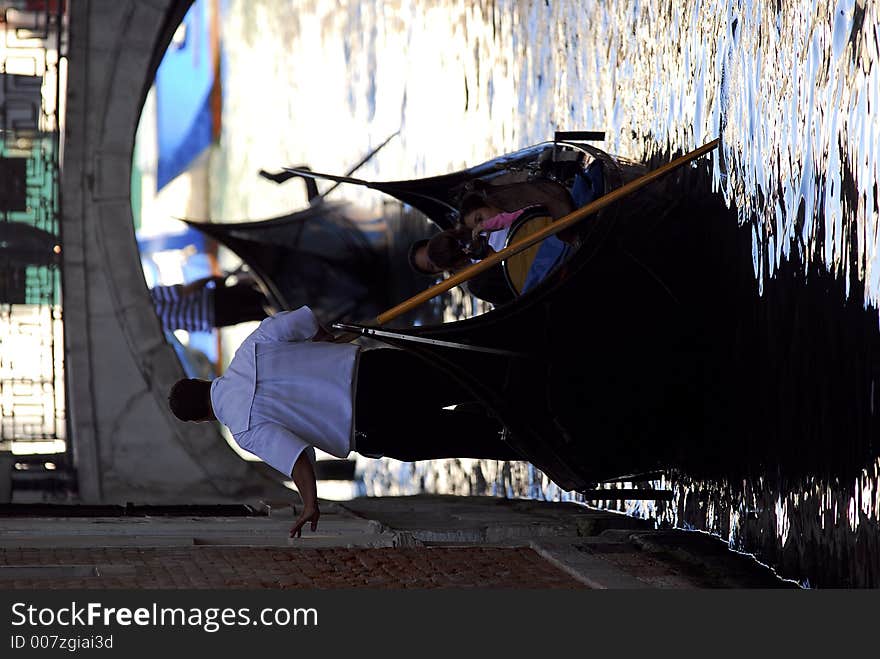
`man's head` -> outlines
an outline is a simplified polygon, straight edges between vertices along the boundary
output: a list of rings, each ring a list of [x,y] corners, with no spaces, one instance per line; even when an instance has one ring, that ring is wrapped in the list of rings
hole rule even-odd
[[[180,420],[198,422],[216,420],[211,402],[210,393],[211,381],[198,379],[185,378],[178,381],[172,386],[168,396],[169,406],[173,414]]]
[[[410,267],[419,274],[430,275],[438,274],[443,271],[443,268],[436,266],[428,257],[427,250],[429,239],[422,239],[411,243],[407,256]]]
[[[428,243],[426,251],[428,260],[437,267],[447,270],[455,270],[470,264],[470,259],[464,251],[462,245],[462,239],[471,237],[469,231],[462,232],[454,230],[448,230],[439,233],[432,237]]]

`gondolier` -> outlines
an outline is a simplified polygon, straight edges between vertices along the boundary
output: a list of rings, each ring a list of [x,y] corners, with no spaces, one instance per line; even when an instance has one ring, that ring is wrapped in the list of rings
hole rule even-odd
[[[227,426],[238,444],[293,480],[303,500],[303,511],[291,529],[291,536],[299,535],[307,521],[315,531],[319,518],[313,462],[315,448],[344,459],[352,450],[369,457],[390,457],[406,461],[452,457],[516,459],[516,453],[499,438],[500,423],[479,410],[443,409],[473,399],[458,383],[405,351],[390,348],[364,350],[352,343],[334,343],[307,306],[267,318],[239,347],[224,375],[212,381],[191,379],[178,380],[169,393],[169,408],[180,420],[198,422],[218,420]]]

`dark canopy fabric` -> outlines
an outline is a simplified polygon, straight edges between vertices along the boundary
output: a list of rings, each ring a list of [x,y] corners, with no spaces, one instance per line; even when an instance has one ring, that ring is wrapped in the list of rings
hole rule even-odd
[[[256,275],[269,300],[277,309],[293,309],[303,305],[309,305],[323,323],[373,317],[389,304],[384,283],[385,263],[382,253],[367,240],[354,223],[347,218],[344,206],[326,202],[299,212],[266,220],[237,223],[205,223],[189,221],[190,225],[210,236],[236,253]]]

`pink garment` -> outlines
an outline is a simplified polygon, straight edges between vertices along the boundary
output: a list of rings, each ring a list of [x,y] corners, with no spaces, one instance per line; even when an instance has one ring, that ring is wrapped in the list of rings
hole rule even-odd
[[[511,212],[504,212],[496,215],[481,222],[477,228],[481,231],[491,232],[510,227],[514,221],[532,206]]]

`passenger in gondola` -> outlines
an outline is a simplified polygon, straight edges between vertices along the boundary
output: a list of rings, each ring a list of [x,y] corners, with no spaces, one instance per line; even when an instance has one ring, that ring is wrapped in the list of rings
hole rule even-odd
[[[427,256],[427,245],[430,239],[428,237],[412,242],[408,248],[407,259],[411,269],[416,273],[427,276],[432,276],[441,274],[444,270],[437,266],[430,261]]]
[[[505,211],[487,202],[485,195],[469,194],[463,199],[460,210],[461,223],[454,229],[435,234],[425,245],[423,260],[437,268],[451,272],[457,272],[507,246],[512,232],[533,230],[529,222],[537,222],[536,228],[540,228],[552,221],[549,211],[541,204],[534,204],[512,211]],[[567,258],[570,251],[569,246],[552,235],[528,251],[475,276],[468,290],[477,297],[499,304],[508,302],[529,289],[544,278]]]
[[[471,193],[462,200],[460,212],[461,224],[472,231],[472,241],[478,242],[481,236],[486,236],[495,251],[500,251],[504,247],[512,227],[535,218],[548,218],[552,221],[567,214],[570,210],[557,218],[543,203],[535,203],[510,211],[506,211],[492,204],[485,196]],[[576,244],[576,235],[572,233],[562,232],[562,237],[558,239],[568,244]],[[574,208],[564,204],[560,209]]]
[[[462,225],[471,230],[473,236],[498,232],[503,236],[510,227],[525,211],[533,209],[544,209],[544,214],[550,214],[541,204],[532,204],[513,211],[507,212],[488,201],[484,195],[472,193],[465,196],[462,201],[459,213]]]
[[[472,229],[475,222],[466,216],[473,215],[480,199],[487,208],[510,213],[535,206],[542,206],[550,217],[558,219],[573,211],[575,207],[571,192],[559,183],[548,179],[539,179],[503,185],[493,185],[477,179],[470,184],[471,190],[462,200],[460,207],[461,222],[466,225],[470,223]]]
[[[214,328],[230,326],[249,321],[257,321],[266,318],[271,308],[264,295],[247,276],[236,274],[234,282],[227,284],[231,277],[228,273],[223,275],[207,277],[189,283],[168,286],[158,285],[151,288],[150,293],[156,311],[164,328],[168,330],[209,331]]]
[[[604,183],[601,162],[595,160],[588,168],[575,176],[570,190],[558,183],[545,179],[501,186],[478,184],[462,200],[459,213],[461,224],[471,230],[470,246],[484,245],[484,254],[500,250],[531,232],[542,228],[601,196]],[[505,281],[515,296],[525,293],[561,265],[580,244],[583,229],[588,225],[582,223],[545,239],[541,243],[506,264]],[[477,251],[472,247],[471,255]]]
[[[494,252],[500,251],[520,236],[564,216],[600,196],[603,185],[601,162],[597,161],[576,175],[570,190],[555,181],[544,179],[504,185],[491,185],[475,179],[470,185],[471,191],[464,196],[459,206],[459,226],[411,244],[408,257],[411,267],[419,273],[430,275],[444,272],[457,272]],[[530,289],[565,261],[580,244],[580,227],[575,227],[545,239],[541,244],[505,267],[500,264],[475,276],[464,285],[473,296],[497,305],[506,303]]]
[[[445,271],[454,272],[472,263],[471,258],[463,252],[459,238],[466,239],[470,232],[447,232],[438,233],[430,239],[424,239],[414,242],[410,247],[408,257],[411,268],[420,274],[431,275],[439,275]],[[499,264],[475,276],[464,284],[465,289],[474,297],[497,306],[512,301],[515,297],[507,283],[501,265]],[[432,250],[434,261],[429,254],[429,244]]]
[[[472,194],[463,198],[460,214],[464,226],[471,229],[469,251],[474,257],[484,258],[489,254],[500,251],[519,238],[552,222],[554,218],[548,209],[542,204],[534,204],[512,211],[506,211],[492,205],[479,195]],[[524,293],[564,262],[573,248],[579,244],[579,238],[576,232],[563,232],[545,239],[537,246],[530,248],[526,253],[516,256],[506,264],[507,271],[502,270],[505,283],[514,296]]]
[[[334,342],[331,334],[321,327],[308,306],[268,318],[239,346],[225,374],[213,380],[180,379],[169,392],[169,408],[182,421],[202,422],[218,420],[228,427],[238,444],[293,480],[303,500],[303,510],[289,533],[297,537],[307,522],[316,531],[319,515],[314,468],[314,447],[344,459],[352,450],[368,457],[390,457],[405,461],[445,458],[519,459],[516,453],[499,437],[500,423],[481,410],[474,410],[472,396],[458,382],[406,351],[390,348],[363,350],[356,344]],[[446,408],[469,402],[467,410]]]
[[[570,189],[552,180],[542,179],[496,186],[477,180],[471,183],[472,190],[462,198],[459,211],[460,223],[477,232],[486,234],[504,229],[510,229],[525,212],[534,215],[540,212],[553,220],[558,220],[578,208],[585,206],[603,194],[604,184],[602,161],[595,160],[584,170],[579,171],[574,177]],[[574,247],[578,245],[578,229],[574,227],[558,234],[559,240]]]

